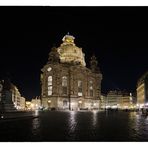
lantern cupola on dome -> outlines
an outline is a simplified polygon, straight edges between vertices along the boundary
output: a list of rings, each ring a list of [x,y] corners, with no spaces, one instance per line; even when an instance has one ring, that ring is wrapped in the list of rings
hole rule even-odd
[[[86,66],[85,60],[84,56],[85,57],[84,53],[82,52],[82,48],[77,47],[74,42],[75,37],[71,35],[69,35],[69,32],[68,34],[64,36],[62,40],[63,42],[57,50],[59,52],[60,62],[63,63],[78,64],[76,65]]]

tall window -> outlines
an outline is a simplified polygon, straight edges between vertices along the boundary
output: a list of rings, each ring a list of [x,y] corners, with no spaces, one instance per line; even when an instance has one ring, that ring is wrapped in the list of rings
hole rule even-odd
[[[68,105],[68,101],[64,100],[63,103],[63,107],[67,107]]]
[[[78,96],[82,96],[82,81],[80,79],[78,82]]]
[[[93,82],[91,81],[89,81],[89,86],[90,96],[93,97]]]
[[[52,76],[49,76],[48,79],[48,96],[52,95]]]
[[[67,92],[67,78],[68,77],[64,76],[62,78],[62,90],[63,94],[65,94],[66,96]]]

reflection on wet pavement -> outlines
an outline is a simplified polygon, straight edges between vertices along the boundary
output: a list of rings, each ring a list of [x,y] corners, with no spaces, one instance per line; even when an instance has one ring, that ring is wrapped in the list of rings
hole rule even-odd
[[[93,111],[47,111],[45,112],[40,112],[39,117],[19,120],[0,121],[0,141],[148,141],[148,117],[140,115],[135,112],[126,112],[122,111],[114,112],[107,112],[101,111],[103,112]]]

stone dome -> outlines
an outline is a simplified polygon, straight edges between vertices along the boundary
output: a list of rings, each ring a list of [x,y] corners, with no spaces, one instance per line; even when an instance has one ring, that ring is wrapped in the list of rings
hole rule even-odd
[[[69,35],[65,35],[62,40],[64,42],[59,46],[57,51],[59,52],[60,58],[61,63],[68,63],[79,64],[83,66],[86,66],[85,60],[84,56],[85,57],[84,53],[82,52],[82,48],[77,47],[74,42],[75,37],[72,37],[74,36],[67,34]]]

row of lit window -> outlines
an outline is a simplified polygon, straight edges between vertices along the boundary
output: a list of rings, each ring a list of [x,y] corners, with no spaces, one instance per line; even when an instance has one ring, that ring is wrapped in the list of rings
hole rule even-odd
[[[67,84],[68,80],[67,82],[67,78],[68,77],[64,76],[62,78],[62,90],[63,94],[67,95]],[[52,76],[49,76],[48,79],[48,96],[52,95]],[[82,82],[80,79],[78,82],[78,96],[82,96],[83,95],[82,91],[83,93],[83,89],[82,86],[83,88]],[[93,82],[92,81],[89,82],[90,84],[89,88],[90,92],[90,96],[93,97]]]

